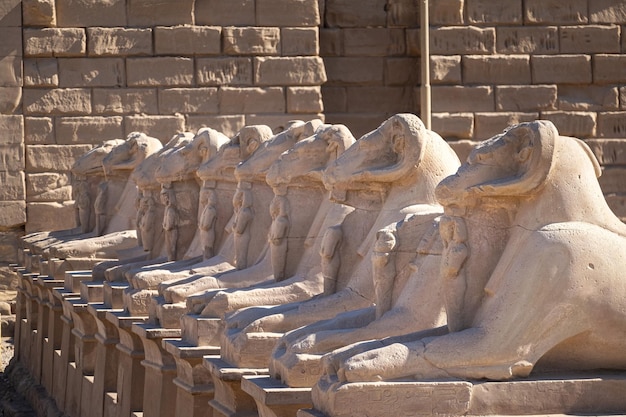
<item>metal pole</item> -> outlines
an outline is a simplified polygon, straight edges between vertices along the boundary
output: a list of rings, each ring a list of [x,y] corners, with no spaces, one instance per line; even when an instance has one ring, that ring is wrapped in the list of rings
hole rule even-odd
[[[431,129],[431,97],[430,74],[429,32],[429,9],[428,0],[421,0],[420,5],[420,16],[421,34],[420,38],[421,46],[421,87],[420,91],[421,111],[421,118],[426,128]]]

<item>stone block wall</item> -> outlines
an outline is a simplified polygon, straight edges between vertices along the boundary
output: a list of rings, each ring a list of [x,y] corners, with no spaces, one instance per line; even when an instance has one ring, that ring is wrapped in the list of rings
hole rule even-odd
[[[585,139],[599,158],[604,172],[600,180],[612,208],[621,218],[626,218],[626,129],[626,3],[618,0],[430,0],[430,64],[432,91],[432,128],[451,142],[460,155],[466,155],[473,141],[488,139],[510,124],[541,118],[553,121],[561,133]],[[326,64],[328,81],[322,88],[327,122],[346,123],[357,136],[373,129],[390,115],[402,111],[420,112],[420,58],[419,2],[411,0],[326,0],[320,39],[321,54]]]
[[[231,135],[247,124],[267,124],[278,130],[289,120],[319,118],[323,110],[320,87],[326,79],[323,62],[319,56],[319,33],[320,15],[317,2],[306,0],[113,0],[104,2],[93,0],[10,0],[1,3],[14,5],[0,22],[0,50],[2,69],[11,69],[16,76],[10,77],[0,70],[2,113],[11,114],[0,121],[0,130],[12,132],[11,141],[2,141],[3,157],[7,162],[2,168],[3,195],[1,195],[0,225],[6,229],[25,228],[26,232],[70,228],[74,223],[69,170],[75,159],[103,140],[124,137],[132,131],[143,131],[166,142],[174,133],[209,126]]]
[[[20,0],[5,0],[0,3],[0,261],[14,259],[17,240],[26,221],[26,205],[24,127],[24,121],[20,111],[23,78],[22,73],[22,44],[21,27],[22,21]]]

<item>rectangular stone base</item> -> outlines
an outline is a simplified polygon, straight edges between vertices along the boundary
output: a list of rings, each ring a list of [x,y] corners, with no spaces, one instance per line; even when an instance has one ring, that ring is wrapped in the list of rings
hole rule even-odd
[[[212,376],[215,389],[214,399],[209,402],[210,406],[213,407],[213,417],[256,417],[258,413],[254,399],[241,389],[241,380],[244,375],[261,375],[269,373],[267,369],[260,369],[238,368],[231,365],[224,361],[218,356],[205,356],[204,361],[204,366],[208,369]]]
[[[509,416],[563,414],[574,415],[623,413],[626,407],[626,373],[598,373],[570,375],[546,375],[505,382],[469,381],[423,382],[379,382],[339,384],[321,380],[312,392],[314,408],[327,417],[345,417],[357,415],[379,416],[400,415],[436,416],[443,415],[504,415]]]
[[[90,303],[102,303],[104,298],[103,297],[103,283],[96,281],[85,281],[80,283],[80,294],[82,299],[86,300]]]
[[[181,338],[185,341],[192,345],[201,346],[220,346],[220,338],[223,327],[223,323],[221,319],[217,318],[207,318],[196,315],[187,314],[182,317],[181,322]]]
[[[123,298],[124,290],[129,287],[129,283],[105,282],[103,289],[103,304],[113,309],[124,309],[124,303]]]
[[[267,417],[294,417],[299,409],[311,407],[311,388],[292,388],[287,386],[280,381],[268,376],[243,376],[241,384],[242,390],[250,395],[255,401],[260,415]]]
[[[156,304],[156,318],[160,326],[164,328],[181,328],[181,318],[187,311],[186,303],[176,303]]]

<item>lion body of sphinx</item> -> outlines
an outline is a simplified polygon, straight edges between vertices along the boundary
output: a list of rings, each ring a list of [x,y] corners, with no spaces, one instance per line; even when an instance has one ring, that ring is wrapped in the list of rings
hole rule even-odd
[[[551,122],[537,121],[516,126],[477,146],[456,174],[447,178],[438,186],[437,196],[449,215],[470,222],[468,229],[480,232],[481,224],[473,224],[468,212],[492,214],[506,206],[509,218],[507,237],[499,250],[479,254],[484,261],[495,258],[494,268],[482,275],[461,271],[453,280],[465,279],[467,289],[478,289],[481,295],[475,308],[465,310],[462,325],[444,335],[418,334],[347,347],[326,355],[325,362],[330,373],[336,371],[340,380],[352,382],[375,380],[449,378],[504,380],[527,376],[532,372],[610,369],[626,369],[626,358],[623,354],[626,343],[626,282],[622,272],[626,267],[626,227],[608,208],[597,179],[600,174],[599,165],[587,146],[579,140],[560,136]],[[455,301],[468,301],[469,290]],[[467,265],[472,257],[472,248],[470,244]]]
[[[519,227],[512,233],[509,242],[485,288],[485,297],[471,328],[425,341],[424,359],[454,377],[503,380],[526,375],[536,367],[538,371],[558,370],[626,369],[626,357],[623,353],[626,346],[626,281],[623,277],[623,270],[626,263],[626,238],[596,225],[582,222],[552,223],[533,232]]]

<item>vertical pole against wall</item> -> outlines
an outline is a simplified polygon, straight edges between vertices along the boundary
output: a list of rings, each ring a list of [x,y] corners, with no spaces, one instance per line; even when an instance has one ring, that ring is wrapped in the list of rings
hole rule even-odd
[[[429,9],[428,0],[420,0],[420,11],[421,23],[420,21],[421,33],[420,39],[421,41],[421,77],[422,79],[420,92],[421,104],[421,118],[427,130],[431,128],[431,96],[430,73],[429,33]]]

